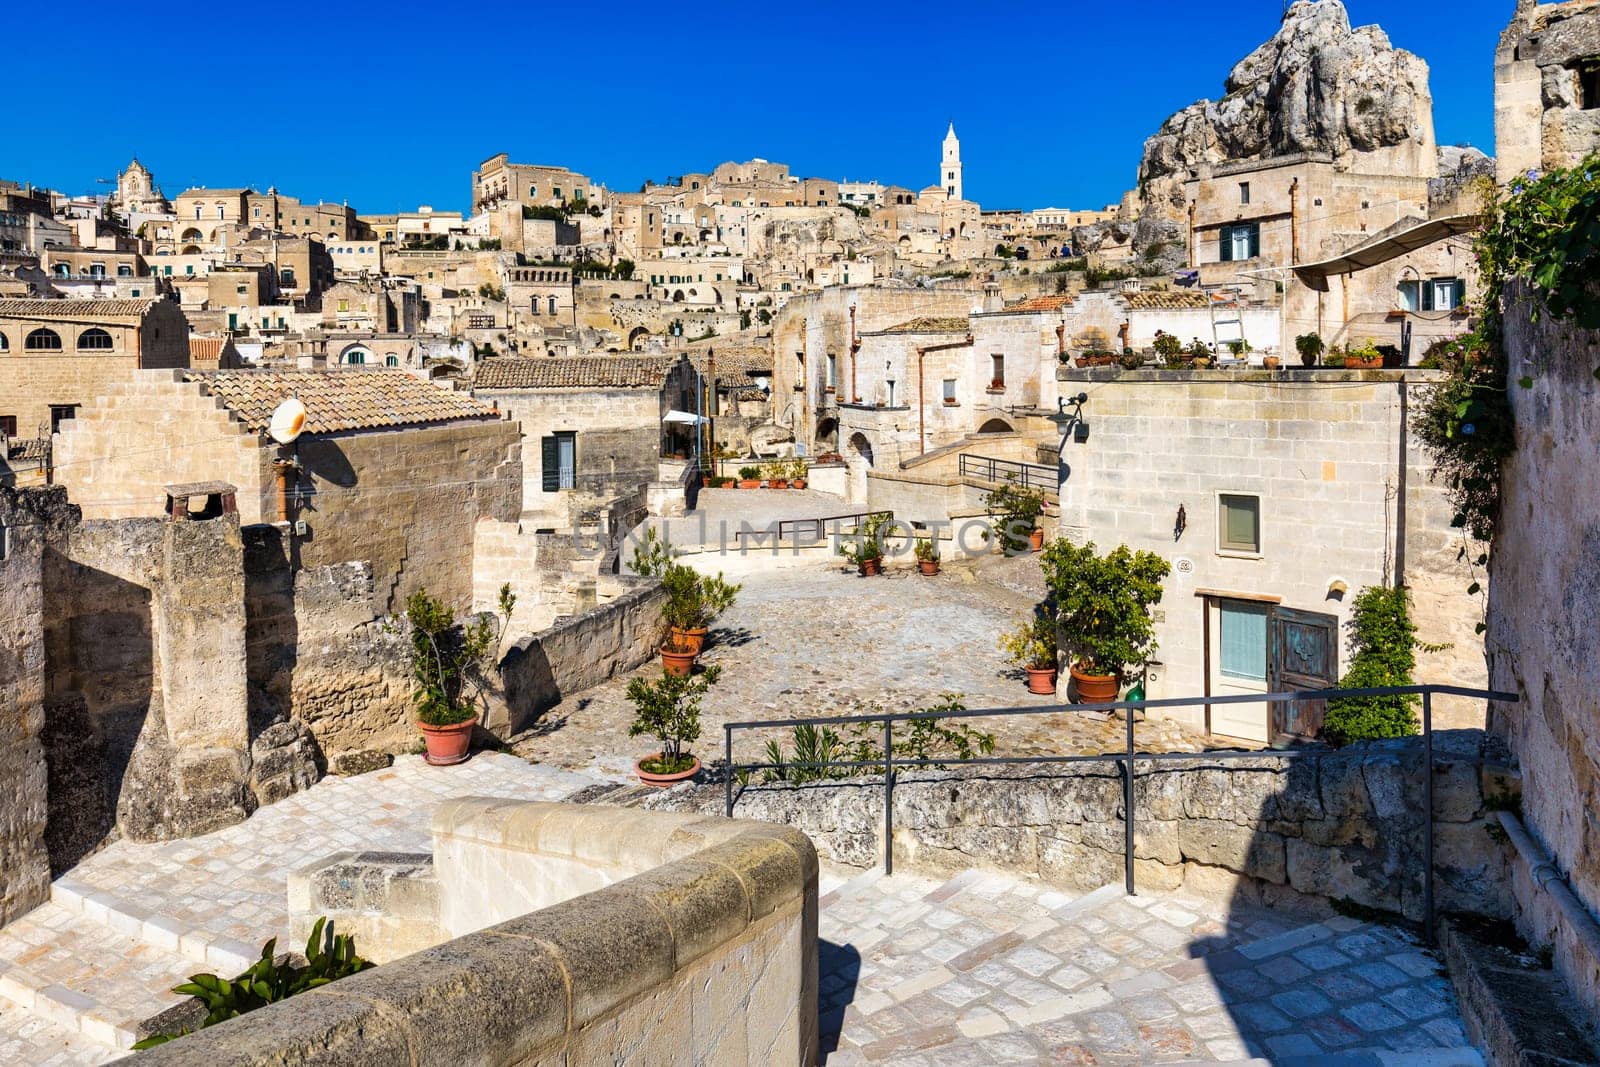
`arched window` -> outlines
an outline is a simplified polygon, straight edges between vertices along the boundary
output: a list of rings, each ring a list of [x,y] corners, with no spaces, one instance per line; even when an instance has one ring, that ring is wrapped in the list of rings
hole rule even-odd
[[[62,345],[59,335],[49,328],[38,328],[29,333],[25,340],[25,349],[32,351],[58,351],[62,349]]]
[[[63,263],[59,263],[54,266],[54,272],[57,277],[70,277],[71,272],[69,264]]]
[[[344,362],[348,365],[365,365],[366,361],[367,353],[364,349],[358,348],[354,348],[345,353]]]
[[[0,333],[0,352],[7,351],[9,350],[9,343],[8,339],[4,333]]]
[[[98,328],[91,328],[81,333],[78,339],[78,349],[82,351],[89,350],[100,351],[113,349],[114,343],[110,334],[105,330]]]
[[[388,354],[385,358],[385,366],[390,367],[399,367],[399,361],[397,356],[393,354]]]

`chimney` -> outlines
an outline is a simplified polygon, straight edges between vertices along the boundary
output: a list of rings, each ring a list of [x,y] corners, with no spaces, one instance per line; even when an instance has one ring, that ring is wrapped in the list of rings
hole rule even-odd
[[[997,282],[986,282],[984,286],[983,311],[986,313],[1003,311],[1004,301],[1001,291],[1001,285]]]

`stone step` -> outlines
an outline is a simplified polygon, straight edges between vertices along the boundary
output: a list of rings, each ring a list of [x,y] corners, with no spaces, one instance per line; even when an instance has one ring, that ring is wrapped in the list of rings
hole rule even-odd
[[[65,1028],[17,1007],[7,1000],[0,998],[0,1064],[24,1066],[43,1065],[55,1067],[89,1067],[109,1062],[119,1057],[122,1053],[84,1038],[81,1033]]]
[[[107,1050],[127,1050],[135,1042],[139,1023],[181,1001],[170,989],[199,970],[190,959],[156,947],[52,902],[41,906],[0,931],[0,999]]]
[[[259,958],[260,947],[200,929],[165,916],[151,913],[137,905],[91,887],[64,875],[51,885],[51,903],[115,932],[229,977],[248,968]]]

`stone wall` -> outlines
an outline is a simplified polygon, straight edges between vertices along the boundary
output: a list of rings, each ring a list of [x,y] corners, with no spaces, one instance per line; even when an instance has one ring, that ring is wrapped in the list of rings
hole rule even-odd
[[[1527,301],[1513,301],[1505,315],[1508,391],[1516,419],[1516,450],[1503,468],[1501,520],[1491,563],[1487,641],[1493,688],[1520,693],[1520,704],[1493,706],[1490,727],[1507,740],[1529,785],[1524,802],[1525,823],[1590,912],[1600,912],[1600,736],[1595,694],[1600,691],[1600,571],[1595,564],[1600,555],[1600,473],[1593,459],[1600,448],[1600,383],[1594,376],[1600,361],[1600,333],[1579,331],[1547,314],[1532,322]],[[1600,960],[1581,961],[1573,931],[1563,923],[1553,929],[1557,965],[1586,1000],[1591,1013],[1600,1018]],[[1548,939],[1552,933],[1520,914],[1526,935]],[[1523,913],[1537,911],[1539,892],[1518,896]],[[1516,384],[1524,374],[1533,377],[1531,389]]]
[[[336,926],[367,905],[412,916],[423,931],[455,939],[133,1057],[141,1065],[259,1064],[301,1062],[534,1065],[559,1063],[582,1067],[638,1062],[811,1065],[817,1061],[817,858],[803,833],[755,823],[557,804],[516,803],[478,798],[445,803],[435,815],[433,878],[422,856],[399,871],[393,854],[341,854],[291,879],[291,907],[300,915],[333,914]]]
[[[43,560],[50,535],[76,519],[62,489],[18,491],[0,488],[0,927],[49,898],[50,863],[46,844],[47,810],[47,767],[41,738],[45,724],[45,650],[43,609]]]
[[[1295,758],[1269,755],[1244,763],[1192,760],[1138,763],[1135,794],[1136,884],[1147,890],[1185,888],[1208,895],[1234,893],[1269,903],[1347,901],[1416,918],[1422,917],[1421,747],[1414,740],[1372,743]],[[1069,766],[1031,765],[905,773],[895,779],[895,866],[953,872],[976,866],[1018,871],[1076,891],[1122,882],[1124,875],[1123,781],[1117,764],[1092,762]],[[1509,913],[1507,857],[1502,835],[1489,830],[1490,806],[1503,806],[1516,782],[1495,766],[1480,768],[1482,733],[1463,730],[1439,735],[1434,804],[1438,907],[1503,917]],[[735,815],[794,826],[808,834],[824,858],[857,867],[880,866],[883,858],[883,789],[881,777],[801,786],[753,784],[739,793]],[[647,806],[722,812],[721,785],[652,797]]]

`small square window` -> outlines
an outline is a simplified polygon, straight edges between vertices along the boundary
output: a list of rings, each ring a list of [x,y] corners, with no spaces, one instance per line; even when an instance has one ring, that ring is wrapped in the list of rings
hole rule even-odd
[[[1218,546],[1220,551],[1256,554],[1260,553],[1260,497],[1222,493],[1219,498],[1218,533]]]
[[[943,379],[943,398],[945,403],[950,404],[955,404],[957,400],[956,393],[956,386],[957,384],[955,379]]]
[[[1251,196],[1250,183],[1246,182],[1239,183],[1240,205],[1247,205],[1251,203]]]

